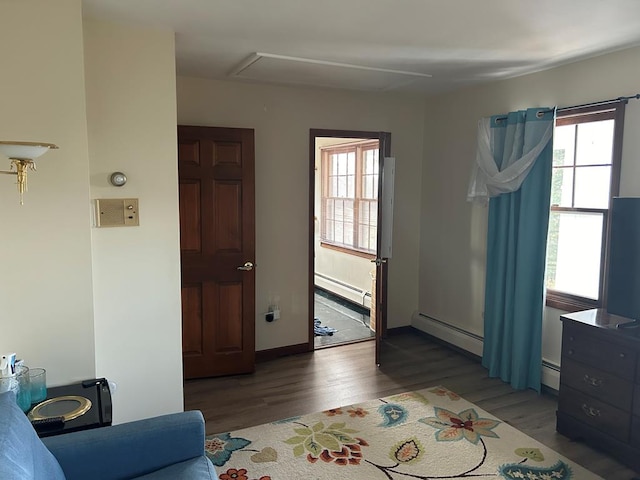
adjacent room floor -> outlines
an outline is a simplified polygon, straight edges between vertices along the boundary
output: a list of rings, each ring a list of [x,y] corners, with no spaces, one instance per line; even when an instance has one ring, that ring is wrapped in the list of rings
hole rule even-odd
[[[369,327],[370,323],[370,317],[367,309],[355,305],[320,289],[316,289],[314,315],[320,326],[335,330],[331,335],[315,335],[315,348],[320,348],[342,344],[351,343],[374,338],[375,334]]]

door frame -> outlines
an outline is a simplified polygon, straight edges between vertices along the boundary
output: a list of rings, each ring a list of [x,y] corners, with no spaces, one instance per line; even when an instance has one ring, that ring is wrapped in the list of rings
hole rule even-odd
[[[353,130],[317,129],[311,128],[309,135],[309,251],[308,266],[309,270],[308,287],[308,306],[309,312],[308,325],[309,329],[308,350],[315,351],[313,319],[314,314],[315,270],[315,173],[316,138],[354,138],[379,140],[379,149],[381,153],[379,160],[381,168],[385,157],[391,156],[391,132],[357,131]],[[387,288],[382,288],[387,286],[387,264],[376,267],[376,303],[378,307],[376,311],[376,330],[375,335],[376,349],[375,362],[379,364],[379,354],[381,339],[387,336]],[[380,173],[378,183],[378,199],[382,199],[382,167]],[[377,229],[377,240],[378,254],[381,244],[381,228]],[[382,210],[379,203],[378,212],[378,220],[381,219]],[[383,224],[379,221],[378,226]]]

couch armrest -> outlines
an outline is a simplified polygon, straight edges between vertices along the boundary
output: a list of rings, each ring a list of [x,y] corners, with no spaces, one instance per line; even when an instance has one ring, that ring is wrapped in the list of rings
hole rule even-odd
[[[68,480],[96,478],[107,480],[137,477],[185,460],[204,455],[205,426],[202,414],[198,410],[167,415],[101,428],[93,429],[44,438],[43,442],[59,462]]]

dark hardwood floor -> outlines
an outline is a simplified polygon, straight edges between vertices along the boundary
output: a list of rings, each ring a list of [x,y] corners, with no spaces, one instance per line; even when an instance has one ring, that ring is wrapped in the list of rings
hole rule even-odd
[[[401,333],[386,340],[380,368],[374,365],[374,342],[365,342],[319,350],[312,353],[281,358],[258,364],[254,374],[210,379],[185,381],[185,410],[197,409],[202,411],[206,419],[207,434],[219,433],[261,424],[296,415],[314,412],[394,394],[439,385],[445,386],[514,427],[608,480],[630,480],[635,473],[607,455],[580,442],[574,442],[555,432],[556,397],[547,393],[540,395],[533,391],[516,391],[498,379],[488,378],[486,370],[475,360],[433,341],[421,334]]]

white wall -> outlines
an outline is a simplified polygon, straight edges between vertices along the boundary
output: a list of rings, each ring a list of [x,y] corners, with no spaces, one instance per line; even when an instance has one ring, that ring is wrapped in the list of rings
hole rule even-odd
[[[89,131],[90,185],[92,198],[139,198],[140,227],[92,228],[93,275],[95,316],[96,373],[116,382],[118,387],[113,397],[115,423],[183,410],[181,335],[180,277],[174,37],[172,32],[137,29],[101,22],[85,20],[85,56]],[[126,172],[128,183],[122,187],[114,187],[107,181],[113,170]]]
[[[56,143],[61,149],[48,152],[37,161],[37,172],[29,173],[29,190],[25,195],[25,206],[19,205],[14,177],[0,175],[0,249],[2,253],[0,267],[0,352],[15,351],[31,366],[46,367],[50,386],[93,377],[95,373],[89,209],[88,156],[83,63],[82,25],[80,0],[26,0],[0,3],[0,57],[2,61],[0,80],[0,139]],[[9,170],[9,161],[1,158],[0,170]]]
[[[420,182],[424,113],[423,102],[420,98],[315,89],[303,89],[217,81],[184,77],[178,77],[178,124],[255,128],[256,150],[256,279],[256,349],[261,350],[308,342],[308,332],[309,158],[309,128],[380,131],[390,131],[392,153],[397,157],[396,184],[396,208],[394,212],[394,257],[389,268],[389,327],[408,325],[417,304],[417,271]],[[281,319],[268,325],[261,315],[274,297],[279,297]]]
[[[419,312],[472,334],[483,336],[484,283],[486,247],[487,209],[466,203],[466,194],[471,166],[475,156],[477,122],[481,117],[534,106],[569,106],[639,93],[638,80],[640,76],[640,48],[634,48],[522,77],[488,84],[428,99],[426,106],[428,122],[425,132],[425,157],[423,169],[420,264],[420,289]],[[621,195],[640,195],[640,103],[632,100],[628,106],[625,127]],[[543,333],[543,358],[557,365],[560,361],[560,333],[559,310],[546,309]]]

